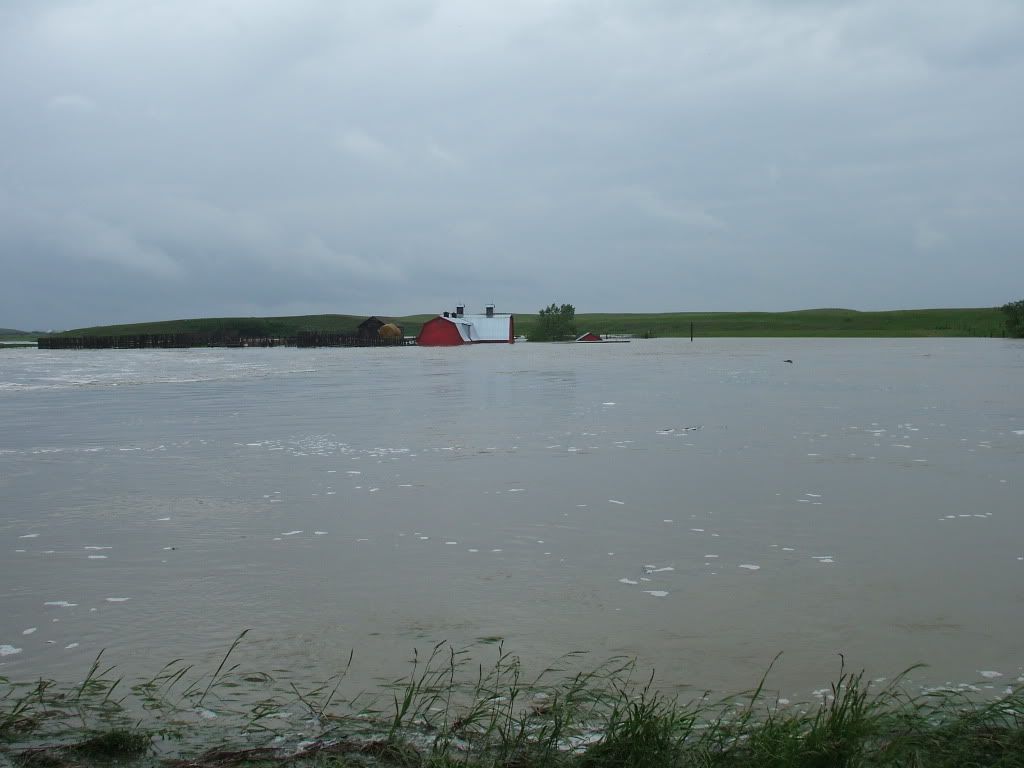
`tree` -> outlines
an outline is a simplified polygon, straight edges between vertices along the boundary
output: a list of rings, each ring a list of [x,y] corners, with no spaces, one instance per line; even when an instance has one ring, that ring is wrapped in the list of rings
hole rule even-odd
[[[1024,300],[1018,300],[1018,301],[1007,303],[1001,309],[1006,316],[1006,327],[1008,335],[1017,338],[1024,338]]]
[[[553,341],[569,339],[576,337],[575,314],[575,307],[570,304],[557,305],[553,303],[540,311],[538,325],[530,335],[530,341]]]

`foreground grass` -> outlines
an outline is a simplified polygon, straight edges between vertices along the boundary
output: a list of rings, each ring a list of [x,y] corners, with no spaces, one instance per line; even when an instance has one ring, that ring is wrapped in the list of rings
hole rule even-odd
[[[1006,319],[997,308],[952,308],[869,312],[840,309],[823,309],[770,313],[739,312],[634,314],[622,313],[577,314],[575,324],[581,333],[588,330],[601,334],[618,333],[657,337],[689,337],[691,322],[697,337],[783,337],[802,336],[845,337],[1003,336]],[[366,317],[350,315],[312,315],[306,316],[259,318],[205,318],[83,328],[63,332],[70,336],[104,336],[187,333],[203,334],[234,333],[244,337],[291,337],[302,331],[318,331],[332,333],[354,333],[356,326]],[[383,318],[400,324],[406,335],[416,335],[424,322],[434,316],[430,314]],[[530,335],[540,321],[537,314],[516,314],[516,334]]]
[[[1010,690],[997,700],[977,700],[962,688],[913,694],[903,688],[904,677],[877,690],[862,674],[841,669],[837,680],[820,700],[785,707],[765,691],[764,682],[752,691],[715,701],[706,696],[688,703],[659,694],[651,679],[635,681],[633,663],[617,658],[587,673],[570,674],[557,665],[526,681],[518,659],[500,649],[490,667],[472,663],[467,655],[441,643],[427,659],[414,659],[410,672],[373,695],[343,693],[344,672],[304,690],[263,673],[244,672],[229,659],[245,633],[241,634],[212,674],[195,674],[193,667],[175,659],[151,678],[129,686],[98,658],[82,682],[64,687],[45,680],[22,685],[0,679],[0,759],[18,765],[64,768],[100,764],[186,768],[390,765],[412,768],[608,768],[623,766],[659,768],[889,766],[1024,766],[1024,692]]]

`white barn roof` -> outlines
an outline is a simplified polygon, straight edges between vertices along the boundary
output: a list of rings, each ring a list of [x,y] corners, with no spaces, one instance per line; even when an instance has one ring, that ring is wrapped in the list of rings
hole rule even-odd
[[[444,318],[456,326],[464,342],[469,343],[494,342],[508,342],[510,338],[512,314],[495,314],[491,316],[483,314],[463,314],[465,315]]]

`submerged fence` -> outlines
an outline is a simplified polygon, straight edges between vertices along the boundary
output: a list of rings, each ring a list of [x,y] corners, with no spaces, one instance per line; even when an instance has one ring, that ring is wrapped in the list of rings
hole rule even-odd
[[[414,343],[414,339],[400,338],[393,339],[377,338],[366,338],[345,334],[314,331],[304,331],[290,337],[245,337],[229,334],[178,333],[174,334],[145,334],[110,336],[57,336],[39,337],[38,342],[39,349],[137,349],[160,348],[228,347],[269,347],[286,346],[309,347],[348,347],[407,346]]]

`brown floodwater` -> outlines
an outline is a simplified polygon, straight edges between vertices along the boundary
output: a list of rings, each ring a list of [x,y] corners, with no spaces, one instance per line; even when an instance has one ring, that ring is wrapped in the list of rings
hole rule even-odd
[[[841,659],[874,677],[890,677],[916,662],[915,685],[972,684],[1001,691],[1024,673],[1024,344],[1004,340],[700,339],[601,345],[503,345],[440,349],[269,349],[53,352],[30,349],[0,351],[0,676],[79,679],[99,650],[129,674],[153,673],[176,656],[213,667],[236,634],[251,628],[239,657],[257,669],[288,669],[296,679],[319,680],[344,666],[352,649],[355,681],[399,677],[412,653],[444,640],[491,660],[496,637],[535,670],[571,651],[588,651],[583,667],[620,655],[632,656],[668,690],[732,692],[752,686],[780,652],[769,683],[784,696],[805,697],[837,676]]]

